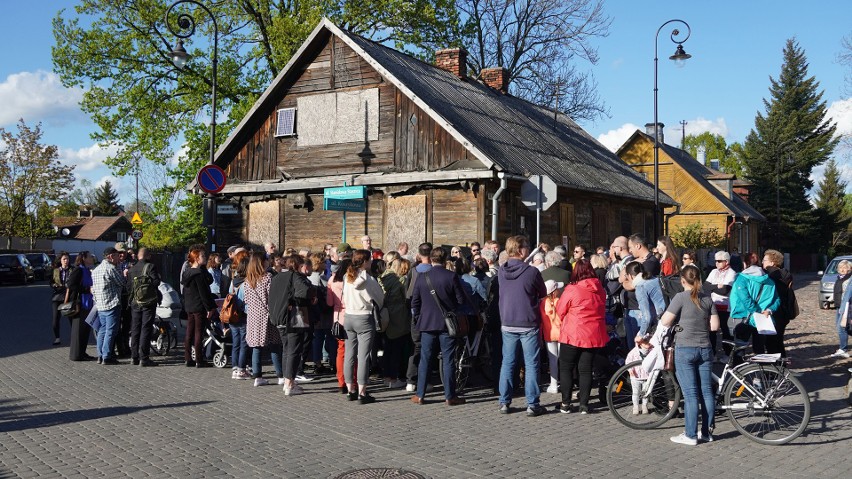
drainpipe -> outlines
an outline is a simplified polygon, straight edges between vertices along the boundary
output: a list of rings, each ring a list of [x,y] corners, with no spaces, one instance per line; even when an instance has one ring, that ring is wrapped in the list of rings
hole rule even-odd
[[[500,186],[493,196],[492,199],[492,213],[491,238],[493,241],[497,241],[497,233],[498,201],[501,196],[507,187],[507,183],[508,179],[525,181],[528,179],[523,176],[508,174],[504,172],[498,172],[497,175],[500,180]]]
[[[670,236],[669,227],[669,221],[671,217],[680,214],[681,205],[679,203],[675,205],[675,210],[673,213],[665,214],[664,212],[665,222],[665,235]]]

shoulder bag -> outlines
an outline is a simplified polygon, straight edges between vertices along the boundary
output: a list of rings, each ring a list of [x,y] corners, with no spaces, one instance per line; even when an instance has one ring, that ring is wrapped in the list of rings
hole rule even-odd
[[[372,306],[372,310],[371,314],[375,322],[377,332],[385,332],[390,322],[390,318],[389,313],[386,307],[379,307],[376,301],[371,299]]]
[[[446,310],[438,297],[427,272],[424,276],[431,295],[442,314],[444,318],[449,337],[454,338],[460,338],[466,336],[468,331],[466,317],[462,316],[460,317],[455,314],[455,312]]]

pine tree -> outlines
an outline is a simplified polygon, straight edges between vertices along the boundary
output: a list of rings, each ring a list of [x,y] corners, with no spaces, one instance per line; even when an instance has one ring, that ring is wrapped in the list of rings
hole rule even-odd
[[[820,234],[820,249],[832,256],[836,253],[838,246],[845,242],[851,219],[845,210],[846,206],[846,194],[847,182],[842,180],[835,160],[831,159],[828,163],[823,178],[818,187],[816,194],[817,217],[819,221],[818,230]]]
[[[755,127],[745,140],[745,176],[754,184],[749,200],[768,219],[769,227],[762,233],[769,244],[783,249],[812,250],[816,247],[812,234],[818,222],[807,194],[813,186],[810,176],[812,169],[826,161],[832,153],[838,141],[833,138],[836,127],[826,115],[826,104],[819,89],[819,84],[813,76],[808,76],[808,64],[803,50],[794,39],[788,39],[783,52],[784,61],[778,79],[770,78],[770,100],[763,99],[766,113],[758,113],[755,119]]]
[[[95,190],[95,196],[94,209],[100,216],[114,216],[119,214],[120,210],[120,205],[118,199],[118,195],[112,187],[111,182],[107,180],[104,184]]]

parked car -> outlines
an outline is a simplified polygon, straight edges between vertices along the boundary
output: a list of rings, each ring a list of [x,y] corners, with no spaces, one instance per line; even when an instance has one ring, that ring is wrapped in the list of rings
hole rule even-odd
[[[2,254],[0,257],[0,282],[9,283],[16,283],[25,284],[34,280],[34,272],[29,262],[24,254]]]
[[[819,305],[821,309],[837,308],[833,301],[834,288],[835,282],[838,276],[837,266],[842,260],[846,260],[852,262],[852,255],[834,257],[829,263],[825,271],[819,271],[818,274],[822,276],[820,283],[819,298]]]
[[[52,276],[53,264],[48,255],[44,253],[29,253],[25,256],[30,263],[34,271],[35,279],[38,280],[43,280],[48,279]]]

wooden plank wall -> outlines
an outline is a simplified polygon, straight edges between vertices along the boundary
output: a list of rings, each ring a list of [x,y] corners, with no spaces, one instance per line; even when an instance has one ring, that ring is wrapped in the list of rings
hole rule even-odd
[[[456,161],[467,159],[467,150],[437,123],[415,104],[400,92],[396,90],[396,135],[395,166],[402,171],[428,171],[440,169]]]
[[[483,232],[479,230],[480,203],[474,193],[473,189],[464,190],[460,189],[432,189],[432,206],[431,225],[432,229],[431,240],[434,245],[467,245],[474,241],[482,241]]]
[[[308,206],[298,207],[284,203],[284,246],[297,248],[308,247],[315,251],[319,251],[327,243],[337,244],[341,242],[343,213],[338,211],[323,211],[323,194],[318,194],[307,195],[310,199]],[[354,248],[361,248],[361,243],[360,239],[365,233],[370,235],[373,242],[373,246],[388,251],[383,243],[384,201],[384,195],[380,192],[369,193],[367,213],[347,212],[347,236],[346,241]]]

